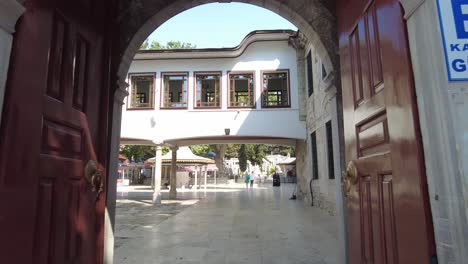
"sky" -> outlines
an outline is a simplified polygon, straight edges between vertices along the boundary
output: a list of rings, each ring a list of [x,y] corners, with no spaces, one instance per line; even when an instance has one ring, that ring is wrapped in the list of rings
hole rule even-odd
[[[200,6],[193,8],[181,13],[167,21],[153,32],[148,38],[152,41],[157,41],[163,44],[172,40],[193,43],[198,48],[211,48],[234,47],[240,44],[246,35],[254,30],[277,29],[287,29],[298,30],[295,26],[280,16],[266,9],[252,5],[237,3],[214,3]]]

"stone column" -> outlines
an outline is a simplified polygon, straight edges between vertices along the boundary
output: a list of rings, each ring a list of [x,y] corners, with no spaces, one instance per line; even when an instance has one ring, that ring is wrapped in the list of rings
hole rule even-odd
[[[207,186],[207,165],[205,165],[204,168],[204,188],[206,192]]]
[[[200,166],[199,168],[200,176],[202,176],[203,170],[203,166]],[[197,189],[201,188],[200,184],[198,184],[197,187]]]
[[[128,84],[123,81],[117,81],[117,88],[114,94],[114,98],[112,112],[112,133],[110,141],[109,164],[109,169],[107,183],[107,189],[106,206],[104,236],[105,236],[104,255],[104,263],[113,263],[114,249],[114,235],[115,213],[117,190],[117,173],[119,160],[118,159],[120,140],[121,123],[122,113],[122,107],[124,104],[124,98],[129,94],[126,90]]]
[[[199,189],[198,188],[197,184],[198,182],[198,166],[195,166],[195,176],[194,185],[192,186],[195,186],[195,190]],[[191,188],[193,189],[193,187]]]
[[[176,175],[177,169],[177,153],[178,147],[173,147],[172,150],[171,172],[170,177],[170,186],[169,199],[176,199],[177,197],[177,189],[176,191],[177,183],[177,179]]]
[[[157,145],[156,149],[155,164],[153,173],[154,177],[154,183],[153,204],[156,205],[160,205],[161,203],[161,194],[160,189],[161,191],[161,186],[162,158],[162,147]]]
[[[306,64],[305,60],[306,54],[306,49],[308,41],[304,34],[303,35],[300,31],[297,36],[289,38],[289,42],[296,50],[297,75],[298,80],[297,81],[298,88],[299,106],[299,118],[301,121],[305,121],[307,116],[307,105],[308,92],[306,86]]]

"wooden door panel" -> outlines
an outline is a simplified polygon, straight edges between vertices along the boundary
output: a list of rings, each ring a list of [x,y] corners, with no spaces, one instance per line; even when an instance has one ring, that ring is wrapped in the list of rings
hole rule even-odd
[[[366,157],[374,155],[381,155],[386,152],[390,151],[389,141],[388,126],[388,122],[385,110],[382,110],[356,124],[356,134],[357,156],[360,157]]]
[[[93,224],[89,219],[94,219],[96,215],[94,209],[94,197],[88,182],[84,177],[84,167],[87,161],[97,157],[91,157],[96,139],[96,134],[91,135],[89,130],[88,117],[84,112],[88,103],[89,70],[88,65],[89,47],[99,51],[99,41],[91,41],[83,36],[80,26],[62,13],[56,11],[51,14],[53,18],[53,26],[51,47],[56,49],[49,61],[48,91],[44,96],[44,102],[42,142],[40,179],[47,179],[52,186],[52,199],[48,201],[54,209],[47,218],[51,220],[50,237],[47,241],[40,239],[41,243],[49,243],[48,263],[91,263],[95,248],[86,249],[86,244],[94,241],[85,238],[86,232],[80,229],[79,223],[82,222],[81,227]],[[98,93],[92,103],[96,106],[100,97]],[[99,83],[100,78],[93,80]],[[37,253],[42,256],[48,253]],[[98,120],[90,116],[90,120]],[[92,228],[89,232],[95,232]]]
[[[342,77],[346,159],[354,163],[358,172],[358,181],[347,198],[350,263],[362,264],[367,263],[385,264],[404,263],[428,263],[434,251],[430,213],[425,183],[421,145],[417,134],[416,111],[405,31],[400,6],[397,0],[373,0],[369,1],[353,0],[340,0],[338,4],[338,11],[340,39],[341,71]]]
[[[19,22],[14,41],[0,139],[0,242],[1,254],[5,263],[44,263],[48,264],[81,263],[102,263],[104,192],[97,203],[96,196],[84,174],[84,168],[89,160],[101,161],[106,153],[107,119],[106,99],[102,95],[108,93],[103,79],[108,77],[104,61],[108,63],[103,46],[107,34],[102,27],[107,24],[103,1],[77,1],[33,0],[27,2],[27,11]],[[103,164],[99,164],[104,176]],[[11,202],[5,202],[7,197]]]

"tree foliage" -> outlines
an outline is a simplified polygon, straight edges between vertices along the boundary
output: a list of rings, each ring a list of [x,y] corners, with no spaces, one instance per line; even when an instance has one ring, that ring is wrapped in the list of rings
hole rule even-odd
[[[293,157],[295,156],[295,148],[291,146],[275,145],[253,144],[247,144],[247,150],[251,153],[250,157],[256,156],[254,152],[261,150],[260,153],[263,152],[263,158],[267,155],[280,155],[287,156],[288,154]],[[200,156],[207,157],[210,151],[215,153],[219,156],[219,146],[223,145],[198,145],[191,147],[193,153]],[[226,146],[225,155],[226,158],[238,158],[240,149],[243,144],[228,144],[223,146]]]
[[[247,167],[247,157],[246,146],[245,144],[241,144],[239,150],[238,154],[239,162],[239,168],[242,173],[243,173],[246,171]]]
[[[209,157],[208,153],[211,152],[215,152],[216,154],[216,145],[196,145],[190,147],[193,153],[196,155],[204,157]]]
[[[156,149],[157,148],[153,146],[131,145],[121,145],[120,148],[120,153],[126,156],[129,160],[137,162],[143,162],[146,160],[155,156]]]
[[[196,48],[196,45],[189,43],[178,41],[169,41],[165,44],[161,44],[160,42],[156,41],[149,41],[148,39],[144,41],[140,47],[140,50],[154,50],[175,49],[192,49]]]
[[[261,144],[256,144],[254,145],[247,145],[248,160],[250,161],[252,165],[262,165],[265,157],[265,149],[266,149],[265,145]]]
[[[228,144],[226,150],[225,156],[228,158],[238,158],[238,154],[241,146],[241,144]]]
[[[287,156],[288,154],[292,157],[295,157],[295,147],[290,146],[276,145],[265,145],[265,153],[269,155],[280,155]]]

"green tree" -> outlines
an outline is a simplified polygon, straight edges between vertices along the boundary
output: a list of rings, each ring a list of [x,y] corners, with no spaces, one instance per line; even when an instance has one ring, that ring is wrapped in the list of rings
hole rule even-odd
[[[247,156],[246,145],[244,144],[242,144],[239,149],[238,157],[239,159],[239,168],[242,173],[244,173],[247,169],[247,162],[248,158]]]
[[[241,144],[228,144],[226,150],[226,154],[224,155],[228,158],[238,158],[238,154],[241,146]]]
[[[196,45],[190,44],[192,43],[187,43],[179,41],[169,41],[168,43],[167,41],[165,48],[168,49],[192,49],[196,48]]]
[[[223,164],[227,147],[227,145],[216,145],[210,144],[212,145],[200,145],[192,146],[191,149],[194,154],[200,156],[212,158],[208,155],[210,151],[211,152],[215,153],[215,155],[214,159],[217,167],[218,167],[220,175],[224,175],[225,171],[224,170],[224,164]]]
[[[129,160],[132,160],[138,162],[142,162],[146,160],[155,156],[156,148],[153,146],[131,145],[121,145],[120,148],[120,153],[125,155]]]
[[[252,165],[262,165],[265,157],[265,145],[261,144],[256,144],[254,145],[249,145],[249,149],[248,152],[249,158],[248,158]]]
[[[141,50],[154,50],[175,49],[192,49],[196,48],[196,45],[179,41],[169,41],[165,44],[161,44],[160,42],[156,41],[151,41],[151,42],[147,39],[141,44],[140,49]]]
[[[274,155],[277,154],[281,155],[286,156],[289,154],[291,155],[289,156],[295,157],[295,147],[290,146],[276,145],[266,145],[265,148],[265,153]]]
[[[204,157],[209,157],[208,153],[211,151],[215,152],[215,145],[196,145],[190,147],[193,153],[196,155]]]

